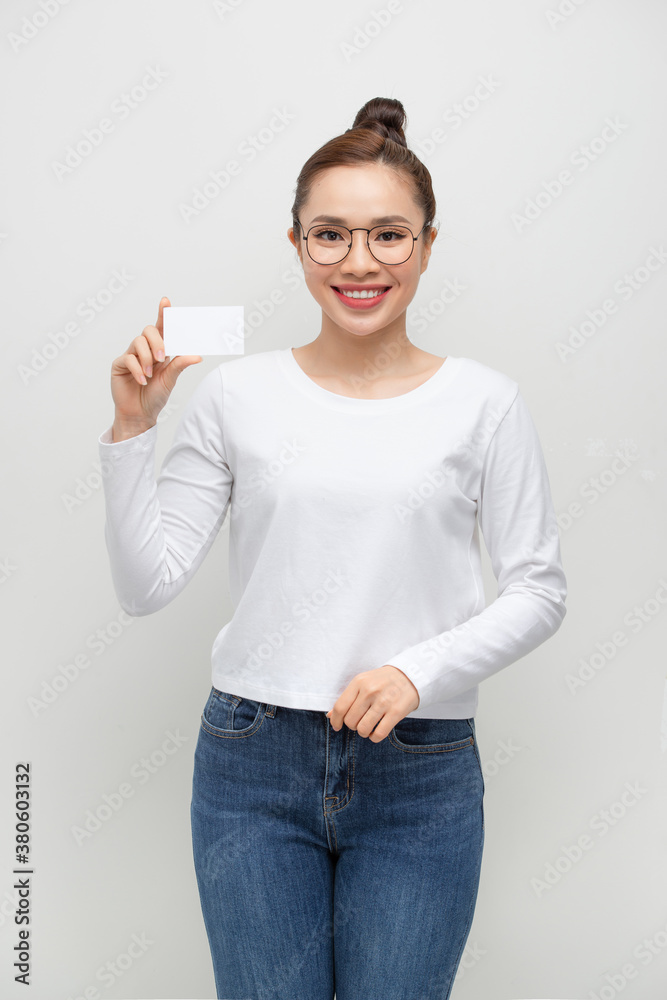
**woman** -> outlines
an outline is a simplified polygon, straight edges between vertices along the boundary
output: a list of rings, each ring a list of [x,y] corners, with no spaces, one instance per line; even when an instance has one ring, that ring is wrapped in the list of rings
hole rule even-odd
[[[353,126],[312,155],[298,177],[289,238],[297,250],[308,289],[322,309],[321,331],[311,343],[225,361],[201,380],[188,403],[156,483],[152,475],[157,417],[182,370],[200,356],[163,357],[163,298],[156,319],[112,365],[113,426],[100,437],[100,451],[112,469],[104,484],[107,507],[106,537],[117,595],[129,614],[151,614],[173,600],[196,572],[230,512],[230,589],[235,612],[212,645],[212,685],[203,709],[195,755],[191,810],[194,862],[219,997],[264,1000],[382,1000],[448,999],[473,919],[484,842],[483,779],[474,723],[479,682],[533,650],[557,630],[565,614],[566,586],[547,471],[535,427],[514,379],[469,358],[433,355],[414,346],[406,335],[406,312],[431,255],[435,206],[429,171],[405,145],[403,105],[377,97],[359,110]],[[499,586],[498,598],[485,607],[477,524],[480,525]]]

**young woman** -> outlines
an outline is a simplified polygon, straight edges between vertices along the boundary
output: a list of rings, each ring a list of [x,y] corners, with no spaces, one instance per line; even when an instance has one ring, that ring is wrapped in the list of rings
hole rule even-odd
[[[432,355],[409,342],[405,317],[431,253],[435,204],[429,172],[405,143],[403,105],[376,97],[359,110],[353,126],[315,152],[300,172],[288,235],[298,254],[308,289],[323,310],[319,334],[306,346],[272,350],[224,362],[201,379],[186,407],[156,483],[153,474],[156,420],[181,372],[200,356],[163,357],[163,299],[155,326],[147,326],[111,368],[115,422],[98,440],[111,472],[105,477],[106,535],[114,584],[122,607],[134,616],[153,613],[177,597],[201,564],[230,511],[230,588],[234,612],[212,645],[212,684],[203,709],[195,754],[191,809],[194,863],[219,998],[261,1000],[341,1000],[447,1000],[474,916],[484,840],[483,777],[474,722],[480,682],[530,652],[552,635],[564,619],[566,588],[548,476],[536,429],[515,380],[470,358]],[[498,581],[498,597],[486,607],[482,579],[478,524]]]

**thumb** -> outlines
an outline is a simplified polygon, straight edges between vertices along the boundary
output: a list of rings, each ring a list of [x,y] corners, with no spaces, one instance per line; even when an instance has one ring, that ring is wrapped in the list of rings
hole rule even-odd
[[[173,357],[164,370],[164,374],[169,390],[172,390],[179,376],[185,368],[202,361],[202,357],[198,355],[184,355]],[[169,359],[165,357],[165,362]]]

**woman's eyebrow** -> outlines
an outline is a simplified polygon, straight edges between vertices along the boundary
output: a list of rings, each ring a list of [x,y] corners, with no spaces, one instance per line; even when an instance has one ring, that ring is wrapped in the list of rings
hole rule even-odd
[[[411,221],[397,214],[393,215],[380,217],[370,220],[372,226],[377,225],[388,224],[394,222],[403,222],[407,224],[412,225]],[[346,224],[345,220],[340,217],[325,215],[320,215],[312,219],[312,223],[321,222],[345,226]]]

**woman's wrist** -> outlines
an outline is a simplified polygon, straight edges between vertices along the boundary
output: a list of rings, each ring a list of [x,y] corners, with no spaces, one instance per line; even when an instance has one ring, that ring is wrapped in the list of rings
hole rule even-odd
[[[134,421],[122,419],[115,417],[112,427],[112,442],[114,443],[125,440],[143,433],[155,425],[144,421]]]

